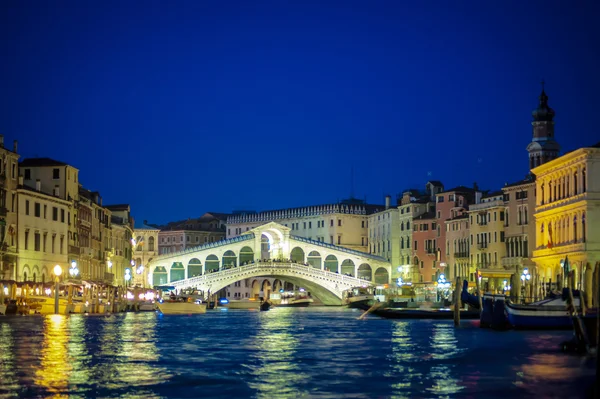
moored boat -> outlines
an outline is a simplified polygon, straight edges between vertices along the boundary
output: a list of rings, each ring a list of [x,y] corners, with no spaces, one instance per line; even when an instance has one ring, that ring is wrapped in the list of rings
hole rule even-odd
[[[342,293],[342,305],[347,306],[350,308],[357,308],[361,309],[370,304],[368,303],[373,303],[375,298],[373,289],[368,287],[354,287],[348,290],[347,290]]]
[[[302,290],[299,291],[283,292],[279,294],[271,294],[271,300],[274,306],[279,307],[306,307],[313,303],[313,300],[310,296],[310,294]]]
[[[505,309],[508,320],[512,327],[518,329],[570,329],[574,327],[571,319],[571,315],[567,307],[567,302],[562,296],[554,295],[551,297],[531,304],[525,305],[514,304],[509,299],[505,303]],[[579,293],[576,291],[575,306],[579,306]]]
[[[220,307],[225,307],[231,309],[256,309],[256,310],[260,309],[261,303],[260,301],[253,298],[236,300],[230,300],[226,298],[220,298],[218,305]]]
[[[174,301],[169,300],[165,300],[156,304],[158,308],[162,314],[199,314],[206,313],[206,303],[187,302],[174,300]]]

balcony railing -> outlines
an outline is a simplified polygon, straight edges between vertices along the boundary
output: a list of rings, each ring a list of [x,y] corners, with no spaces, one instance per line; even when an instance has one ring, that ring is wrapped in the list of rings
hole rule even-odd
[[[486,249],[488,247],[488,243],[486,242],[482,242],[484,243],[478,243],[477,245],[478,249]]]
[[[80,248],[76,246],[70,245],[69,246],[69,254],[75,254],[79,255],[80,253]]]
[[[426,251],[427,254],[433,254],[433,255],[437,254],[437,250],[434,248],[427,248]]]
[[[469,252],[455,252],[454,255],[455,258],[468,258],[469,256]]]
[[[494,268],[498,266],[498,263],[496,262],[478,262],[480,263],[476,263],[477,268],[483,269],[487,269]]]

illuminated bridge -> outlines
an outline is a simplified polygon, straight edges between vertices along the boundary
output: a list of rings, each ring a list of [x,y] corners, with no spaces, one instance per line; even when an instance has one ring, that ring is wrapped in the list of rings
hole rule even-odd
[[[326,305],[341,305],[342,291],[357,286],[389,283],[391,272],[391,264],[384,258],[321,242],[290,235],[290,228],[271,222],[248,231],[237,237],[212,243],[170,254],[165,254],[155,258],[148,264],[150,285],[170,285],[179,289],[194,288],[208,295],[214,293],[240,280],[257,277],[265,277],[281,279],[305,288]]]

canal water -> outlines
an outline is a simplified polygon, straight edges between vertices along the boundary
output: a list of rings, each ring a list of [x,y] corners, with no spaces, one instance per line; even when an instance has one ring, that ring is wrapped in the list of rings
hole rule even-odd
[[[558,345],[571,336],[571,332],[496,332],[478,328],[478,322],[464,321],[459,329],[455,329],[451,321],[405,321],[380,319],[372,315],[358,321],[359,311],[336,308],[279,308],[267,312],[220,310],[192,316],[168,316],[152,313],[131,313],[107,316],[0,317],[0,398],[70,397],[75,398],[335,398],[471,397],[475,398],[508,397],[587,397],[595,376],[594,360],[562,353]]]

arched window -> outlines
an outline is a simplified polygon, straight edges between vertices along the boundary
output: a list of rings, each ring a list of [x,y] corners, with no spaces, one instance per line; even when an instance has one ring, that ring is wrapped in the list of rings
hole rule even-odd
[[[148,250],[150,251],[154,251],[154,247],[155,243],[154,241],[154,237],[150,236],[148,242]]]
[[[419,265],[419,260],[417,256],[415,256],[413,262],[414,260],[414,265]]]
[[[577,217],[575,216],[573,220],[573,234],[574,242],[577,242],[578,238],[577,231]]]
[[[408,231],[410,228],[410,221],[405,222],[407,223],[406,228]]]
[[[585,242],[586,240],[586,225],[585,214],[586,213],[582,214],[581,225],[582,223],[582,241]]]

